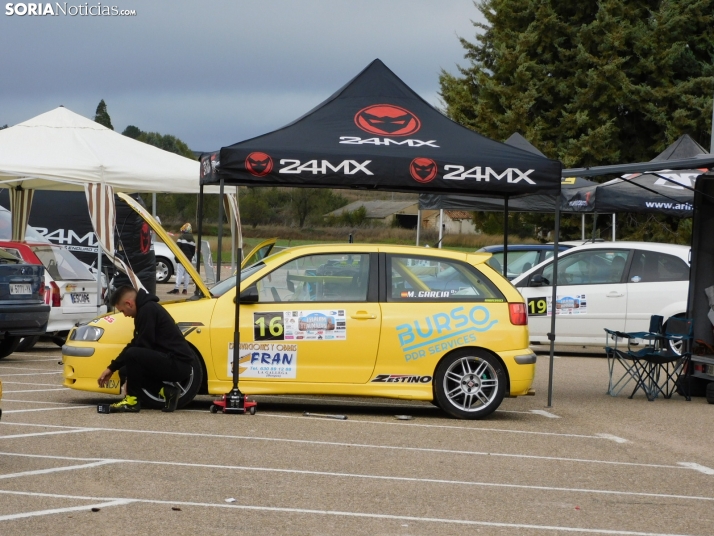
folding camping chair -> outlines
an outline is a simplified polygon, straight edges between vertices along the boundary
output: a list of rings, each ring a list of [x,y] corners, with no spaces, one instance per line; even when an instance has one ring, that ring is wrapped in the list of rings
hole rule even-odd
[[[693,320],[672,317],[667,320],[665,332],[658,348],[645,348],[639,352],[637,358],[643,362],[642,375],[633,392],[641,387],[651,402],[660,394],[666,399],[670,398],[675,391],[678,378],[682,372],[688,370],[691,357],[691,349],[693,337]],[[681,343],[681,350],[677,352],[672,350],[672,343]],[[690,401],[689,388],[685,390],[685,400]]]
[[[658,348],[663,336],[662,329],[663,317],[659,315],[651,315],[649,330],[645,332],[622,332],[605,328],[606,336],[606,345],[605,349],[608,362],[609,381],[607,395],[616,396],[634,379],[635,383],[635,389],[629,398],[633,396],[641,384],[643,376],[647,375],[643,369],[645,365],[640,360],[640,353],[653,351]],[[651,344],[636,352],[632,350],[631,346],[634,340],[646,340]],[[617,364],[621,365],[624,370],[621,376],[615,382],[613,379]],[[621,339],[627,341],[627,350],[618,348],[618,343]],[[610,337],[614,342],[614,347],[608,344]]]

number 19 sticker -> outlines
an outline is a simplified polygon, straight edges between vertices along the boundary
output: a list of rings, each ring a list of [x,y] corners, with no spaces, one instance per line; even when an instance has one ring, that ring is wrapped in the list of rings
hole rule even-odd
[[[543,316],[547,315],[547,298],[543,297],[537,298],[529,298],[527,303],[529,316]]]
[[[254,313],[254,341],[269,341],[284,340],[284,333],[283,312],[263,312],[259,313]]]

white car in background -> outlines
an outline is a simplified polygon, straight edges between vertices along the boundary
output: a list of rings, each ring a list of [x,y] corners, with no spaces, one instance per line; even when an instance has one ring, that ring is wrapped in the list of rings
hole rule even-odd
[[[600,242],[579,246],[561,253],[558,262],[557,297],[555,308],[556,314],[556,344],[566,344],[603,346],[606,342],[604,329],[633,332],[648,330],[651,315],[661,315],[665,320],[672,316],[684,316],[687,306],[690,251],[689,246],[641,242]],[[531,344],[550,344],[547,335],[550,331],[552,304],[553,259],[540,264],[511,281],[526,299]]]
[[[167,245],[157,239],[153,244],[156,261],[156,280],[157,284],[169,283],[172,276],[176,273],[177,267],[175,256],[171,251]]]

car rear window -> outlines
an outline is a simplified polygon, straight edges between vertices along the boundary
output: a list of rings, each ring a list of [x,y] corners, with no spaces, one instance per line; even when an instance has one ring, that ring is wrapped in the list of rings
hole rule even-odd
[[[31,248],[40,260],[50,276],[56,280],[66,281],[87,280],[94,280],[94,276],[84,264],[80,261],[70,252],[64,248],[48,246],[35,246]]]
[[[505,301],[504,296],[486,276],[468,264],[448,259],[428,257],[389,255],[387,259],[387,301],[399,302],[432,301],[486,301],[501,302]]]

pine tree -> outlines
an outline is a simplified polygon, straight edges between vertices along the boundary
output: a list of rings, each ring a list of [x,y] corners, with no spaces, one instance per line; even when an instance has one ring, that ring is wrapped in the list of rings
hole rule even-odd
[[[487,22],[474,24],[479,31],[475,44],[461,38],[469,65],[459,69],[460,77],[442,71],[440,78],[441,96],[451,118],[492,138],[505,139],[517,130],[549,157],[561,159],[566,167],[608,164],[649,160],[682,134],[686,133],[708,146],[711,121],[711,100],[714,93],[714,31],[714,0],[588,0],[576,2],[559,2],[555,0],[484,0],[477,5]]]
[[[107,110],[107,106],[103,98],[98,105],[95,114],[94,121],[114,131],[111,121],[110,117]]]
[[[122,135],[129,137],[133,139],[138,139],[142,132],[139,128],[133,125],[128,125],[122,133]]]

